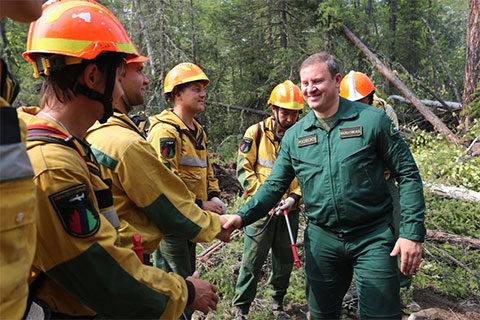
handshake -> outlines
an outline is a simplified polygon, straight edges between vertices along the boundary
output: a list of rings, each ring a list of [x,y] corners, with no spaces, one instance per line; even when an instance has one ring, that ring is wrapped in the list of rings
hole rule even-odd
[[[238,215],[234,214],[230,214],[228,215],[224,214],[224,215],[219,216],[222,229],[219,234],[215,237],[221,240],[221,241],[228,242],[230,241],[230,236],[233,230],[241,228],[243,226],[243,222],[242,218]],[[285,199],[279,202],[279,203],[273,210],[276,215],[282,215],[284,210],[290,211],[296,201],[294,198],[289,196]]]

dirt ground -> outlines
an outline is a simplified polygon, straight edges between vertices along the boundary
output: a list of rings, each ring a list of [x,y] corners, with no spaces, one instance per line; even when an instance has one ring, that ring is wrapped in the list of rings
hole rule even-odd
[[[448,297],[439,293],[434,287],[427,287],[423,289],[414,290],[413,295],[413,299],[422,309],[412,314],[406,309],[402,320],[480,320],[480,297],[474,297],[462,302],[455,301]],[[307,313],[308,309],[306,303],[296,303],[287,305],[285,309],[290,316],[294,319],[301,320],[307,320]],[[354,307],[349,310],[349,314],[344,316],[348,319],[356,320],[360,319],[355,315],[356,311]]]

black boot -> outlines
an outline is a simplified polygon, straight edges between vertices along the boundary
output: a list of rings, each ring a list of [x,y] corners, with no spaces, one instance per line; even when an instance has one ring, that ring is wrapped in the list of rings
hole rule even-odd
[[[236,310],[235,311],[235,316],[234,320],[246,320],[246,318],[244,316],[248,314],[249,308],[249,306],[235,306]]]
[[[284,311],[283,306],[283,296],[279,296],[275,297],[272,297],[272,312],[276,318],[278,320],[291,320],[291,317]]]

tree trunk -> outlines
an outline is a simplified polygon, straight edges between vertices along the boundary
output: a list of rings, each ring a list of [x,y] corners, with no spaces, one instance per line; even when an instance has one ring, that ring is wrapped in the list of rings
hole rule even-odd
[[[192,58],[194,63],[197,63],[196,57],[195,40],[195,26],[194,15],[193,4],[193,0],[190,0],[190,9],[191,27],[191,50]]]
[[[400,81],[397,76],[380,61],[344,24],[342,27],[343,32],[367,57],[387,79],[389,79],[412,103],[417,109],[434,127],[438,131],[445,134],[447,139],[452,142],[457,143],[458,139],[442,121],[431,111]]]
[[[287,36],[286,32],[287,24],[286,5],[285,1],[283,0],[280,3],[280,13],[281,17],[280,30],[280,40],[281,48],[286,49],[288,44],[287,43]]]
[[[480,249],[480,240],[473,238],[465,237],[455,234],[447,233],[439,231],[431,230],[427,230],[426,238],[429,239],[434,240],[437,242],[444,243],[446,242],[458,245],[469,246],[476,249]]]
[[[472,96],[477,86],[480,73],[480,0],[469,0],[469,13],[466,40],[466,53],[464,79],[463,104],[463,113],[460,122],[461,131],[464,133],[468,131],[470,127],[469,110],[469,105],[472,100]]]
[[[434,183],[424,182],[425,187],[429,192],[445,197],[452,198],[464,201],[469,201],[476,202],[480,203],[480,192],[478,192],[463,188],[459,187],[450,186]]]
[[[164,0],[159,0],[158,6],[159,14],[159,25],[160,30],[159,34],[160,52],[160,87],[163,92],[164,84],[164,80],[166,75],[165,72],[165,58],[166,54],[165,49],[165,38],[164,34],[165,30],[165,23],[164,4]],[[162,111],[166,106],[165,99],[159,99],[159,103]]]
[[[390,33],[390,50],[389,55],[392,62],[390,65],[390,68],[393,68],[393,63],[395,60],[395,51],[396,29],[396,15],[395,11],[396,1],[394,0],[390,0],[390,17],[389,21]],[[393,88],[391,82],[388,82],[388,86],[389,92],[392,92]]]
[[[442,66],[446,73],[448,77],[450,84],[450,85],[453,90],[457,101],[461,101],[460,96],[458,91],[454,80],[449,70],[443,57],[442,52],[435,38],[433,31],[430,26],[428,22],[425,18],[422,17],[422,20],[425,24],[427,26],[428,32],[433,42],[434,46],[434,47],[437,51],[437,53],[439,56]]]

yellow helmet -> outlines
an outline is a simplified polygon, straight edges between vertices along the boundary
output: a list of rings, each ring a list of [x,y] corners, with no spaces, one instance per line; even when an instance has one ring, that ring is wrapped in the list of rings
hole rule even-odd
[[[268,103],[282,108],[293,110],[303,110],[304,105],[303,97],[300,89],[290,80],[285,80],[287,81],[277,85],[272,91]]]
[[[340,86],[340,96],[344,98],[348,99],[352,101],[356,101],[361,99],[367,96],[376,89],[375,88],[372,83],[369,77],[363,73],[359,72],[351,71],[342,79]]]
[[[171,93],[176,86],[187,83],[197,81],[204,81],[205,86],[209,84],[209,80],[201,68],[196,65],[188,62],[179,64],[169,71],[165,79],[164,84],[164,90],[163,94]]]

